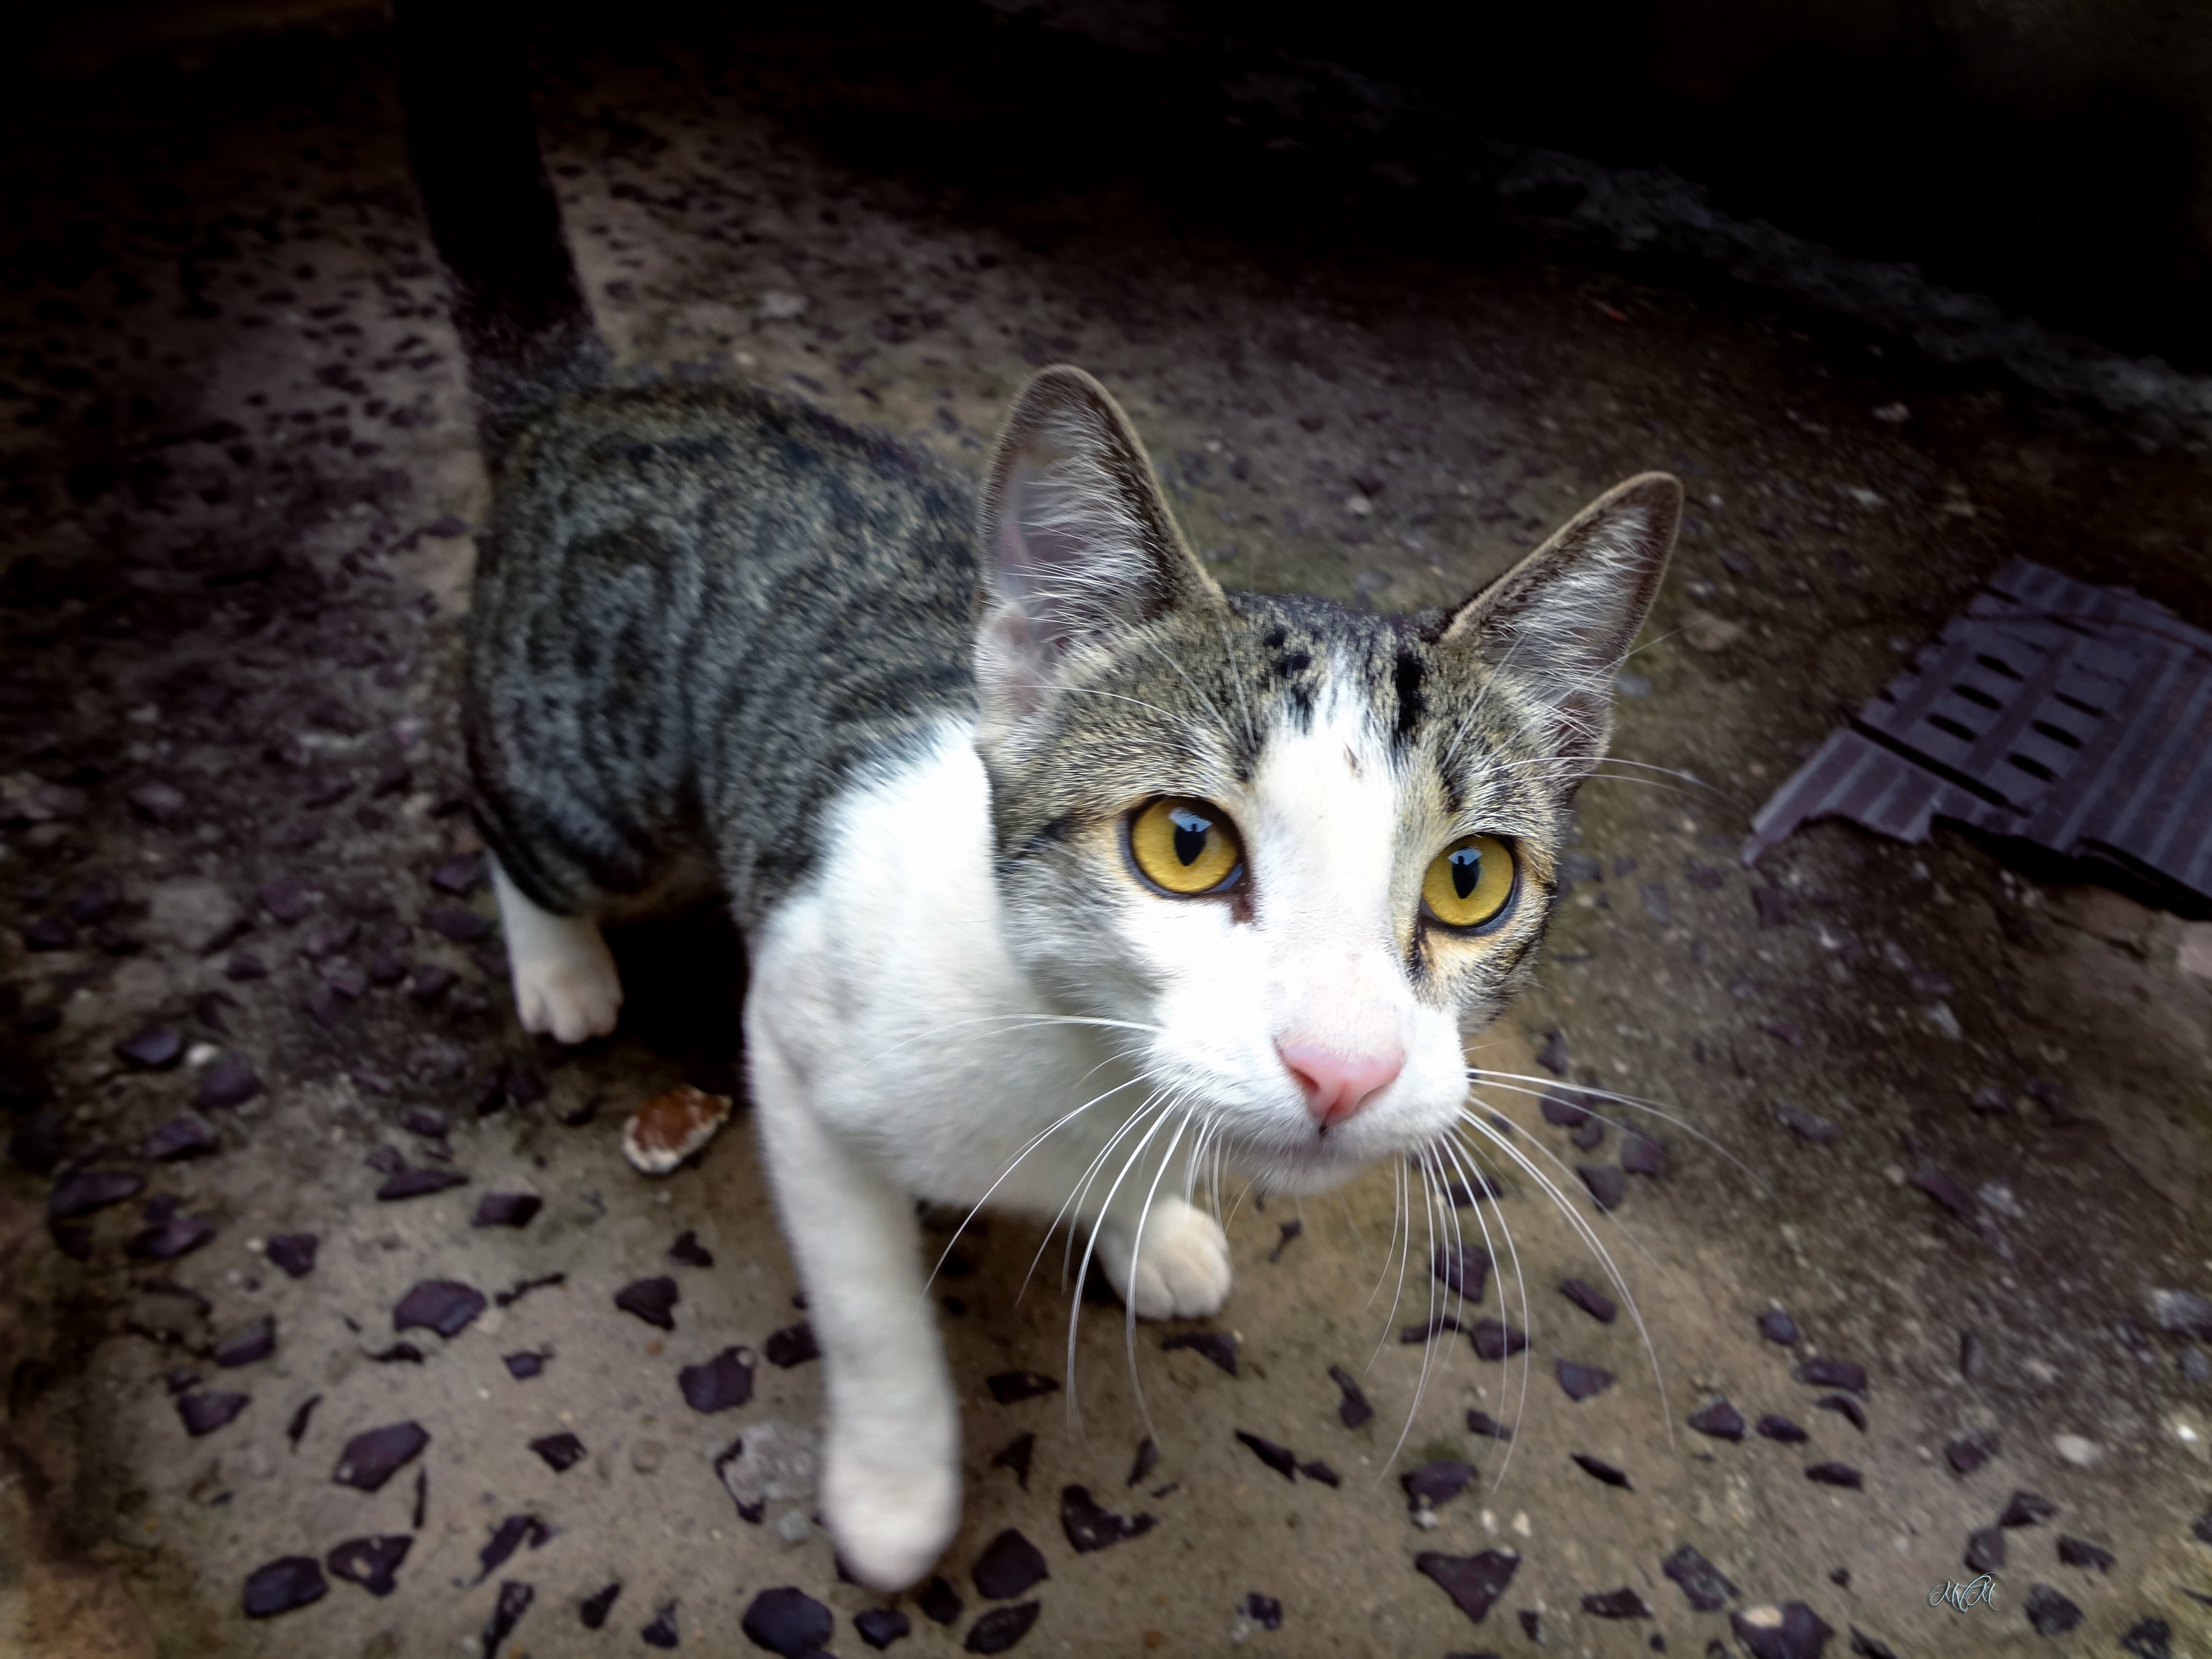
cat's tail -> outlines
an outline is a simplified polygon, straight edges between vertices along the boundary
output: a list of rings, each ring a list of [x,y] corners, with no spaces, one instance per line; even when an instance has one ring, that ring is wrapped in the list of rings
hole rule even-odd
[[[452,316],[464,351],[480,431],[488,452],[495,456],[532,415],[563,392],[605,382],[611,359],[594,323],[562,231],[559,205],[540,155],[523,60],[522,9],[497,0],[398,0],[396,30],[410,162],[447,279]]]

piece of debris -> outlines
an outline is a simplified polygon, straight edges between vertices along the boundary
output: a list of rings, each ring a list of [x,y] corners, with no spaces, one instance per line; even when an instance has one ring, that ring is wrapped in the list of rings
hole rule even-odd
[[[1741,856],[1747,866],[1808,820],[1841,816],[1894,839],[1923,842],[1937,817],[2022,842],[2160,889],[2172,901],[2212,900],[2212,787],[2195,765],[2212,742],[2212,636],[2125,589],[2087,586],[2019,559],[1996,574],[1904,672],[1811,756],[1758,812]]]
[[[657,1176],[672,1173],[708,1143],[729,1119],[734,1104],[731,1097],[709,1094],[689,1085],[680,1085],[646,1101],[631,1114],[624,1127],[622,1140],[623,1153],[632,1166],[645,1175]]]

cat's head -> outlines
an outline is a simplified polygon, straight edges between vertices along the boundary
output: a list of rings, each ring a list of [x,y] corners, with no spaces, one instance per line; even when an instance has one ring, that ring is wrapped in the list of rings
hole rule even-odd
[[[1468,1097],[1463,1042],[1497,1016],[1531,964],[1550,911],[1573,792],[1605,752],[1613,676],[1658,587],[1680,513],[1680,484],[1656,473],[1619,485],[1504,576],[1453,611],[1378,617],[1320,599],[1224,592],[1188,551],[1130,424],[1103,388],[1078,370],[1055,367],[1034,377],[1015,404],[994,457],[982,502],[978,745],[991,780],[996,869],[1012,949],[1066,1012],[1115,1022],[1158,1100],[1212,1125],[1232,1164],[1273,1190],[1318,1190],[1379,1156],[1404,1154],[1450,1127]]]

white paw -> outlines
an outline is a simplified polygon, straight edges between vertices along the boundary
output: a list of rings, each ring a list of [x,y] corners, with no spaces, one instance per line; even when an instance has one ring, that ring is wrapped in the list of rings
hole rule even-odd
[[[1110,1281],[1139,1316],[1155,1319],[1206,1316],[1218,1312],[1231,1289],[1231,1275],[1227,1243],[1222,1227],[1210,1216],[1178,1197],[1155,1201],[1136,1254],[1133,1274],[1129,1268],[1129,1229],[1119,1220],[1108,1219],[1099,1228],[1099,1247]]]
[[[594,930],[588,940],[563,941],[563,948],[516,954],[512,963],[513,987],[518,1014],[525,1030],[550,1035],[567,1045],[613,1032],[623,996],[618,973],[610,951]]]
[[[872,1461],[848,1449],[833,1434],[823,1486],[823,1512],[840,1559],[858,1580],[878,1590],[896,1591],[916,1583],[938,1561],[958,1528],[961,1479],[957,1459],[894,1462]]]

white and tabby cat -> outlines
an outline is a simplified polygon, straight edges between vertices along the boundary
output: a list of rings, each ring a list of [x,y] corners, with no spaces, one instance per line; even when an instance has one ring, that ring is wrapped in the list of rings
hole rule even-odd
[[[521,436],[502,464],[472,612],[466,728],[524,1024],[572,1043],[612,1030],[622,993],[598,922],[630,905],[709,884],[726,896],[750,943],[745,1052],[759,1132],[827,1369],[826,1520],[851,1571],[884,1589],[915,1581],[953,1536],[959,1509],[958,1413],[924,1283],[915,1200],[1071,1217],[1139,1316],[1210,1315],[1231,1289],[1225,1237],[1192,1192],[1199,1172],[1231,1171],[1275,1193],[1322,1190],[1375,1160],[1443,1147],[1467,1104],[1466,1038],[1498,1014],[1542,937],[1573,791],[1604,753],[1613,671],[1651,605],[1676,527],[1680,486],[1656,473],[1617,487],[1500,580],[1453,611],[1377,617],[1319,599],[1223,592],[1185,547],[1127,419],[1095,380],[1063,367],[1042,372],[1018,397],[981,495],[951,466],[767,391],[679,386],[572,397]]]

